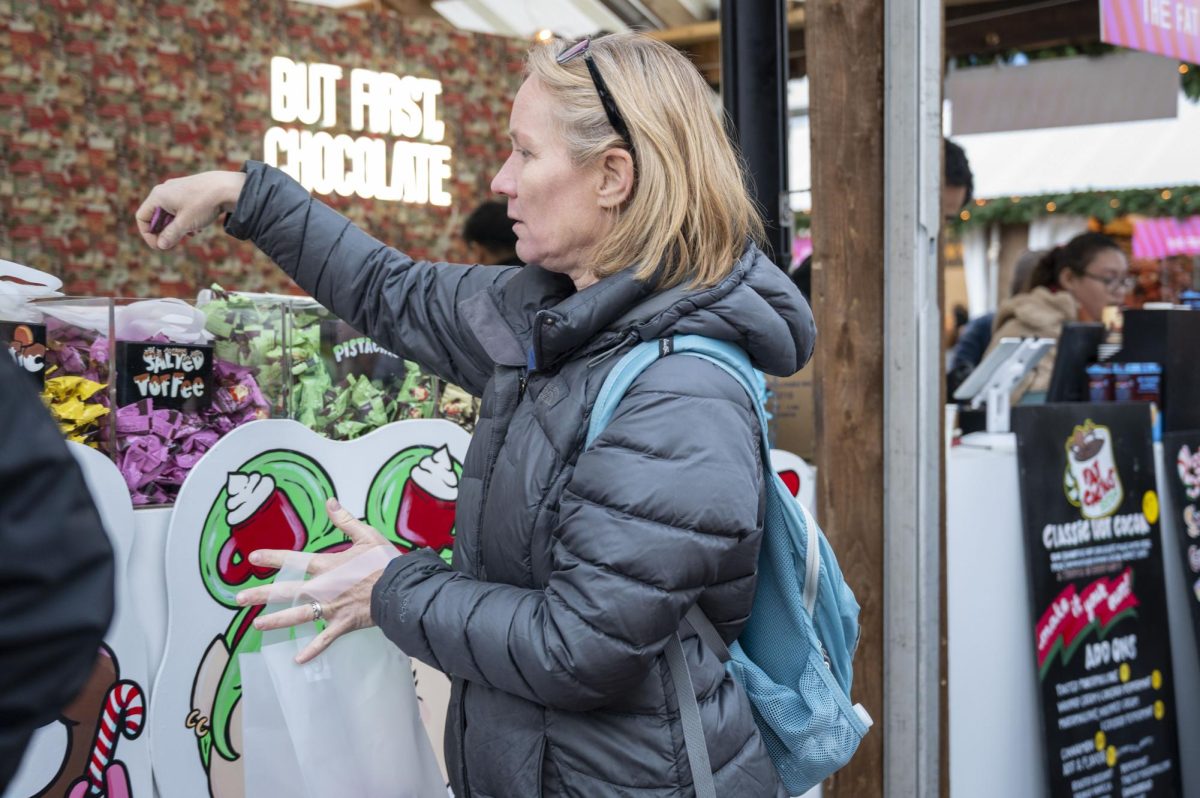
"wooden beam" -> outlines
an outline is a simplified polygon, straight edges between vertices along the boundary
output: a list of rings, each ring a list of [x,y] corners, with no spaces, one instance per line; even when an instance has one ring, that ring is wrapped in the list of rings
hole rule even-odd
[[[861,638],[855,662],[854,701],[861,702],[877,721],[848,765],[825,783],[826,798],[874,798],[883,796],[884,701],[883,644],[883,447],[884,195],[883,147],[884,119],[883,53],[884,49],[883,4],[877,0],[811,0],[807,5],[807,58],[810,69],[821,78],[810,82],[813,201],[812,225],[814,306],[818,333],[815,373],[816,386],[819,517],[861,606]]]
[[[661,20],[666,27],[675,27],[693,24],[701,21],[679,0],[642,0],[642,4],[653,14]]]
[[[432,7],[432,0],[379,0],[380,5],[385,9],[404,16],[423,17],[441,17]]]
[[[709,84],[715,88],[720,85],[720,59],[719,22],[713,21],[661,31],[648,31],[647,34],[665,41],[678,49],[693,62]],[[789,78],[803,77],[807,72],[803,8],[789,12]]]
[[[682,48],[708,41],[720,42],[720,23],[718,19],[654,31],[647,31],[646,33],[678,48]],[[789,11],[787,16],[789,31],[803,29],[805,24],[805,8],[796,8]]]

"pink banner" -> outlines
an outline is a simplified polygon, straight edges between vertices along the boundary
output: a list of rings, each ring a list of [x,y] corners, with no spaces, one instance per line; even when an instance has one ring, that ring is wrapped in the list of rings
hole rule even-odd
[[[1155,259],[1178,255],[1200,255],[1200,216],[1193,216],[1186,219],[1175,219],[1171,218],[1143,220],[1135,223],[1132,241],[1132,253],[1134,258]]]
[[[811,237],[806,236],[802,237],[793,237],[792,246],[792,261],[794,265],[798,265],[803,259],[812,253],[813,249],[812,241]]]
[[[1191,63],[1200,63],[1200,0],[1100,0],[1101,40],[1108,43],[1179,59]]]

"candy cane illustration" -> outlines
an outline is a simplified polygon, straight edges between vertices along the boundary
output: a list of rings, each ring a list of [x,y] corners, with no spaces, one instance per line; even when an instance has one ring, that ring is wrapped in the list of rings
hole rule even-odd
[[[90,755],[87,779],[89,784],[88,795],[96,796],[105,795],[105,771],[113,757],[119,737],[122,733],[127,739],[135,739],[141,734],[145,716],[145,702],[141,688],[133,681],[123,680],[114,684],[108,692]]]

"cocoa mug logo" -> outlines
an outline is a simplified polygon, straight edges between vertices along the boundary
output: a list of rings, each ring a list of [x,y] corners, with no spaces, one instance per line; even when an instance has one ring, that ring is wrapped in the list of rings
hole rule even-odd
[[[17,366],[27,372],[35,374],[42,372],[45,367],[45,361],[46,347],[37,341],[33,329],[28,325],[17,325],[12,332],[12,339],[8,344],[9,352]]]
[[[459,474],[455,471],[452,459],[445,445],[417,462],[402,490],[399,511],[396,521],[396,534],[418,547],[429,547],[439,551],[453,546],[453,534],[459,486]]]
[[[307,530],[287,496],[276,484],[272,476],[253,472],[247,474],[235,473],[228,474],[226,488],[227,495],[226,506],[228,513],[226,522],[230,528],[230,536],[218,553],[217,572],[228,585],[244,584],[252,576],[265,580],[274,573],[274,569],[256,566],[250,563],[249,554],[261,549],[278,549],[302,551],[307,542]]]
[[[1082,516],[1087,519],[1104,518],[1115,513],[1125,497],[1114,459],[1111,431],[1108,427],[1095,425],[1089,418],[1083,426],[1077,426],[1065,444],[1067,464],[1064,474],[1064,491],[1069,502],[1080,509]]]

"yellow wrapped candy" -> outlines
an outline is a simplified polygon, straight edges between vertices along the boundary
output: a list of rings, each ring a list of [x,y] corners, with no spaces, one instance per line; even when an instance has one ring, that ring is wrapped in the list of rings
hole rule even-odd
[[[105,388],[105,384],[77,376],[63,376],[45,379],[43,397],[66,439],[90,445],[96,445],[89,438],[100,418],[109,413],[109,408],[97,402],[87,401]]]

